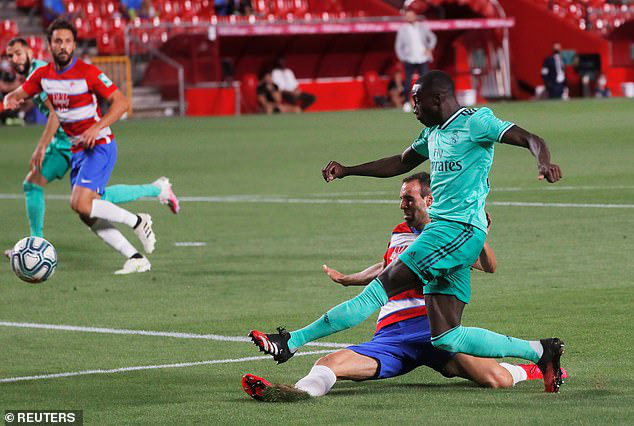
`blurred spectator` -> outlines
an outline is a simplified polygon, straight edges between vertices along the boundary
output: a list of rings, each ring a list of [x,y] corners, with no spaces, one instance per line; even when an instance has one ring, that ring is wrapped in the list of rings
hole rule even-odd
[[[236,9],[235,9],[238,14],[246,16],[253,14],[253,11],[252,4],[251,0],[236,0],[235,4]]]
[[[543,66],[541,72],[546,90],[550,99],[562,99],[564,96],[566,86],[565,65],[561,55],[561,44],[556,42],[553,46],[553,53],[544,60]]]
[[[148,2],[148,0],[120,0],[121,8],[123,12],[129,19],[133,19],[140,15],[144,4]]]
[[[396,69],[393,74],[392,77],[388,83],[387,90],[387,96],[389,105],[398,108],[402,108],[404,103],[406,99],[405,97],[406,87],[405,82],[403,78],[403,74],[400,69]]]
[[[4,96],[18,87],[21,83],[21,81],[15,73],[7,56],[3,54],[0,60],[0,102],[4,97]],[[24,122],[20,116],[18,111],[4,111],[0,113],[0,122],[6,125],[17,125],[24,124]]]
[[[405,19],[406,23],[400,27],[397,33],[395,44],[395,49],[398,59],[403,63],[405,74],[405,86],[406,90],[404,92],[405,102],[403,106],[404,111],[411,112],[411,105],[409,101],[412,78],[415,71],[421,77],[428,71],[429,65],[433,58],[432,52],[436,45],[437,39],[435,35],[429,28],[425,22],[423,17],[419,22],[415,11],[410,10],[405,11]]]
[[[607,86],[607,79],[605,75],[604,74],[600,74],[597,80],[596,84],[595,93],[594,92],[595,97],[600,98],[604,98],[611,97],[611,92]]]
[[[216,14],[220,16],[228,16],[233,14],[248,15],[253,14],[252,4],[251,0],[214,0],[214,5]]]
[[[282,103],[282,95],[277,85],[273,82],[271,73],[270,71],[266,71],[263,76],[256,89],[258,105],[262,108],[262,110],[268,114],[283,112],[287,109]]]
[[[153,4],[152,0],[143,0],[142,5],[140,11],[138,11],[138,17],[142,18],[143,19],[152,19],[156,16],[158,16],[157,13],[156,9]]]
[[[284,59],[280,58],[277,62],[275,68],[272,72],[272,77],[273,81],[279,88],[282,94],[283,101],[291,105],[298,107],[298,110],[305,110],[316,101],[315,95],[303,92],[299,89],[299,84],[292,70],[287,67]]]
[[[233,0],[214,0],[214,6],[216,15],[221,16],[228,16],[232,14],[233,14]]]
[[[63,0],[43,0],[42,6],[43,8],[43,17],[46,24],[53,21],[57,17],[66,13],[65,4],[64,6]]]

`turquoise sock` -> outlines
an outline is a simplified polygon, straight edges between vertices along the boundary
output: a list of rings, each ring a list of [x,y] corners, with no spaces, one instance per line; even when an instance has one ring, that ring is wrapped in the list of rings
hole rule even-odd
[[[498,358],[510,356],[529,360],[535,362],[539,360],[540,356],[533,347],[529,341],[524,340],[502,335],[482,328],[458,326],[436,337],[432,338],[432,343],[434,347],[451,352],[458,352],[480,357],[493,358]]]
[[[106,187],[102,196],[102,199],[116,204],[124,203],[134,201],[142,197],[157,197],[160,193],[160,189],[156,186],[152,184],[146,184],[142,185],[115,185]]]
[[[23,184],[23,188],[25,196],[26,211],[29,224],[30,232],[31,236],[43,237],[43,230],[45,210],[44,190],[42,186],[26,181]]]
[[[305,327],[299,330],[290,332],[291,337],[288,343],[289,348],[293,351],[307,343],[349,328],[353,327],[365,320],[375,311],[387,303],[388,298],[382,284],[378,279],[374,279],[361,293],[352,299],[342,303],[331,309],[319,319]]]

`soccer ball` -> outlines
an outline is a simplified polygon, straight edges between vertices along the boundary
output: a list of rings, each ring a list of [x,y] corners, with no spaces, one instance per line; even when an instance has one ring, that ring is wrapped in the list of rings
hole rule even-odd
[[[13,249],[10,260],[11,266],[16,275],[24,281],[31,283],[40,283],[45,281],[51,277],[54,273],[57,265],[57,256],[56,251],[52,244],[43,238],[31,236],[24,238],[17,242]]]

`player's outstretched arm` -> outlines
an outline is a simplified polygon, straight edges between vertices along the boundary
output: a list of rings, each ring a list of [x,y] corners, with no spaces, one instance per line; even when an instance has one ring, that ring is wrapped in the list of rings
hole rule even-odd
[[[31,170],[35,170],[40,171],[41,169],[45,153],[47,148],[60,125],[60,123],[51,103],[48,99],[45,102],[49,110],[49,113],[47,123],[43,133],[31,157],[30,166]]]
[[[545,178],[548,182],[552,183],[556,182],[563,177],[561,170],[559,166],[550,162],[550,153],[544,140],[538,136],[527,131],[515,125],[504,134],[501,140],[502,143],[528,148],[538,161],[538,177],[541,181]]]
[[[117,89],[106,99],[110,104],[108,111],[101,119],[89,128],[80,136],[79,143],[88,148],[93,148],[99,133],[103,128],[108,127],[120,119],[123,114],[129,109],[129,102],[125,95],[121,91]]]
[[[331,280],[344,286],[364,286],[368,284],[381,273],[385,266],[383,261],[371,266],[362,271],[352,274],[346,275],[326,265],[322,265],[323,270]]]
[[[387,157],[374,161],[354,166],[344,166],[335,161],[330,161],[322,170],[322,175],[327,183],[338,178],[340,179],[347,176],[366,176],[384,178],[400,175],[409,172],[417,166],[424,162],[427,158],[419,154],[409,146],[402,154]]]
[[[20,107],[20,106],[30,95],[20,86],[5,96],[3,100],[3,105],[4,109],[9,110],[14,110]]]
[[[473,264],[473,268],[486,272],[491,273],[495,273],[497,264],[496,258],[490,246],[485,242],[482,250],[477,261]],[[492,220],[489,212],[485,212],[487,221],[487,232],[489,232],[492,224]]]

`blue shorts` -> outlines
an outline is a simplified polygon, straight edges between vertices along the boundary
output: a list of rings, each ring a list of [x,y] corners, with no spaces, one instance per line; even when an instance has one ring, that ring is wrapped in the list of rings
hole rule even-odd
[[[71,189],[77,185],[96,191],[99,195],[102,195],[108,182],[114,167],[117,155],[117,146],[115,140],[108,144],[104,144],[96,145],[93,149],[80,151],[72,154],[71,163],[71,171],[70,175]]]
[[[448,352],[435,348],[431,343],[431,334],[427,317],[423,316],[398,322],[384,327],[375,334],[371,341],[346,348],[360,354],[375,359],[378,364],[377,373],[370,379],[383,379],[397,376],[407,373],[420,366],[427,366],[441,373],[448,362],[454,357],[455,353]]]

